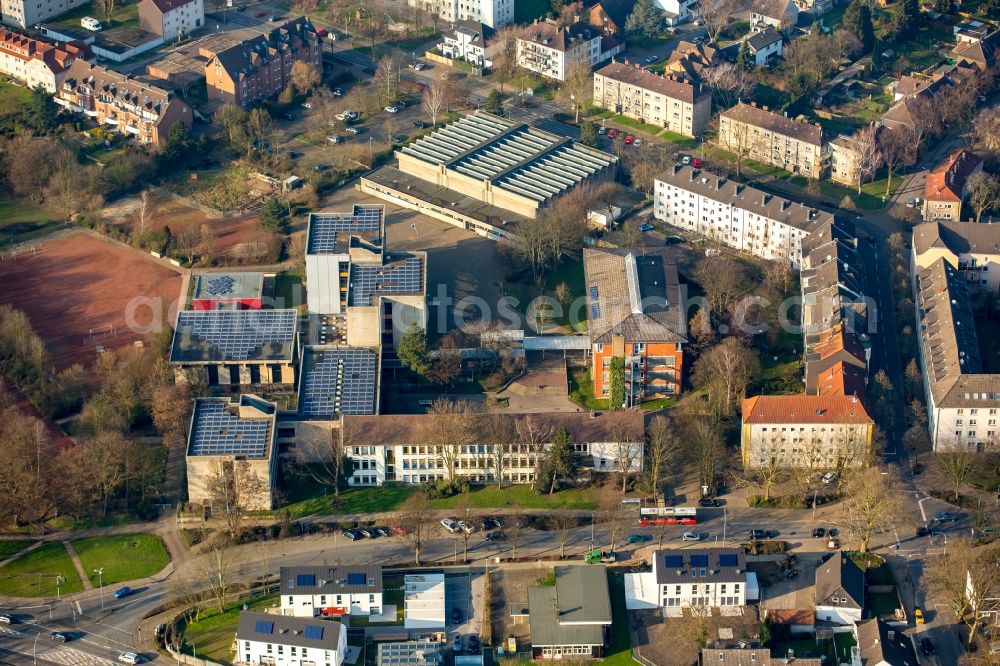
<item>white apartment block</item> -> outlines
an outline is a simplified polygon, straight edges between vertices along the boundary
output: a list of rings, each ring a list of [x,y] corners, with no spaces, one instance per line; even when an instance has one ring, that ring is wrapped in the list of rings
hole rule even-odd
[[[718,143],[724,150],[818,180],[822,175],[825,168],[825,156],[823,150],[822,129],[820,125],[791,119],[784,115],[772,112],[765,107],[758,108],[755,103],[747,104],[741,102],[736,106],[722,112],[719,117]]]
[[[394,415],[366,416],[344,415],[340,429],[343,445],[353,464],[353,473],[348,481],[351,486],[380,486],[387,482],[415,485],[428,481],[450,478],[448,465],[454,464],[454,475],[468,477],[472,483],[495,483],[494,444],[488,442],[489,416],[475,416],[472,441],[458,446],[456,451],[443,451],[441,446],[422,444],[433,421],[430,415]],[[641,473],[644,429],[641,411],[630,411],[592,416],[588,413],[567,412],[513,415],[511,425],[515,432],[526,432],[529,427],[544,436],[539,443],[515,442],[508,446],[503,481],[509,484],[526,484],[534,481],[538,458],[562,429],[566,431],[583,467],[606,473],[621,471],[620,459],[627,460],[629,472]],[[618,443],[615,436],[623,429],[630,434],[628,442]]]
[[[243,611],[240,616],[234,643],[236,650],[234,664],[261,666],[342,666],[346,647],[346,631],[340,622],[289,617],[274,614]]]
[[[487,68],[491,66],[493,53],[496,49],[491,43],[495,34],[494,30],[485,24],[473,21],[461,21],[456,23],[452,31],[444,33],[443,40],[437,47],[442,54],[448,58],[467,61],[480,68]]]
[[[161,36],[166,40],[187,36],[204,25],[204,0],[142,0],[139,4],[139,17],[140,27],[145,30]]]
[[[830,180],[849,186],[856,187],[858,180],[858,156],[854,146],[853,138],[846,135],[841,135],[831,140],[827,144],[830,160]]]
[[[524,29],[524,33],[517,41],[518,65],[548,78],[564,81],[571,67],[578,62],[583,62],[592,67],[622,51],[625,46],[609,36],[605,36],[597,29],[584,22],[577,22],[569,26],[563,27],[548,22],[536,23]]]
[[[815,226],[830,221],[832,214],[816,210],[774,195],[689,166],[675,165],[654,180],[654,216],[658,219],[765,259],[787,261],[798,269],[802,256],[802,241]]]
[[[364,616],[381,615],[383,596],[382,572],[380,564],[365,565],[315,566],[281,567],[279,575],[281,615],[298,617],[340,617],[345,615]]]
[[[977,224],[938,220],[917,225],[913,230],[913,246],[915,266],[928,268],[941,258],[947,259],[949,263],[963,273],[967,287],[973,293],[984,289],[994,292],[1000,290],[1000,224]]]
[[[594,73],[593,100],[595,105],[642,122],[655,125],[688,137],[698,137],[706,130],[711,117],[711,91],[673,75],[658,75],[641,68],[638,63],[632,64],[626,62],[612,62]]]
[[[692,9],[696,4],[696,0],[656,0],[657,5],[662,9],[665,23],[669,26],[675,26],[684,23],[692,18]]]
[[[494,30],[514,22],[514,0],[407,0],[407,4],[412,7],[419,7],[429,14],[437,14],[440,20],[451,23],[466,21],[481,22]]]
[[[55,44],[4,29],[0,29],[0,72],[16,80],[27,87],[32,88],[39,86],[54,94],[66,71],[77,58],[85,59],[85,50],[72,44]]]
[[[23,28],[28,28],[82,6],[90,6],[90,0],[0,0],[0,19],[5,24]]]
[[[737,607],[746,605],[748,579],[744,555],[741,549],[706,548],[658,551],[653,554],[653,574],[659,595],[659,605],[668,612],[686,607]]]

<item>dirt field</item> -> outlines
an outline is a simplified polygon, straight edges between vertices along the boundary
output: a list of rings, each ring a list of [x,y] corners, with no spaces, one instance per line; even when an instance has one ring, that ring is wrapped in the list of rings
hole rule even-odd
[[[166,324],[175,312],[182,285],[181,274],[149,256],[81,232],[38,245],[36,254],[0,262],[0,283],[3,287],[4,301],[26,312],[36,330],[49,348],[56,366],[60,369],[79,362],[88,365],[94,360],[97,344],[109,348],[120,348],[146,337],[154,316],[153,307],[159,311],[155,314]]]

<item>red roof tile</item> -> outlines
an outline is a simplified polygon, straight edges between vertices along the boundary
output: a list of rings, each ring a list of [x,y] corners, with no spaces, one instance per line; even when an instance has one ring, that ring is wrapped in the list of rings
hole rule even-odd
[[[778,395],[756,396],[744,400],[742,404],[743,424],[799,423],[832,424],[848,423],[857,424],[871,424],[872,420],[861,401],[855,397],[839,396],[835,395],[817,396],[796,394],[792,395]]]
[[[930,172],[926,178],[924,199],[931,201],[947,201],[958,202],[962,201],[966,181],[982,162],[981,158],[970,152],[961,149],[953,153]]]

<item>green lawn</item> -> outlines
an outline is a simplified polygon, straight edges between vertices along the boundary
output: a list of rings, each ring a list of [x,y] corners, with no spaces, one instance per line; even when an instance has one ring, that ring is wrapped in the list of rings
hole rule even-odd
[[[597,663],[613,666],[631,666],[637,663],[632,656],[630,638],[627,623],[627,616],[625,606],[625,597],[623,573],[616,569],[608,568],[607,573],[612,606],[612,631],[611,642],[605,658]]]
[[[886,593],[871,593],[870,606],[871,613],[875,616],[888,616],[893,615],[899,605],[897,595],[891,591]]]
[[[571,305],[584,294],[585,286],[582,259],[565,260],[553,269],[545,273],[543,278],[542,295],[554,297],[556,289],[560,283],[565,283],[569,290],[570,305],[560,304],[560,309],[555,312],[551,324],[565,328],[564,334],[587,331],[587,318],[583,308],[578,307],[573,311]],[[517,300],[512,304],[519,313],[526,314],[526,310],[537,294],[535,285],[529,274],[524,281],[504,282],[505,294]]]
[[[0,108],[5,110],[26,105],[31,100],[31,92],[28,88],[5,81],[0,81]]]
[[[290,504],[280,511],[288,511],[292,519],[316,514],[355,514],[394,511],[407,499],[411,496],[415,489],[411,487],[393,486],[386,486],[377,488],[357,488],[342,490],[336,501],[332,494],[301,499]]]
[[[598,399],[594,397],[594,389],[589,368],[569,368],[569,382],[570,400],[575,403],[588,409],[605,410],[609,408],[609,399]]]
[[[680,148],[692,150],[697,149],[701,143],[696,139],[684,136],[667,129],[663,129],[658,135],[659,137],[672,144]]]
[[[302,284],[302,280],[299,275],[286,271],[277,274],[274,279],[274,284],[273,295],[275,299],[274,308],[294,308],[298,307],[304,303],[304,288]]]
[[[622,115],[618,115],[611,118],[614,123],[628,127],[638,131],[656,136],[663,128],[652,124],[644,123]]]
[[[80,19],[87,16],[91,16],[102,22],[102,27],[105,31],[111,27],[117,28],[127,24],[134,23],[138,28],[138,2],[117,2],[112,13],[112,24],[109,26],[105,17],[91,4],[84,4],[59,16],[54,22],[59,25],[80,28]]]
[[[62,542],[57,541],[48,543],[17,559],[0,569],[0,594],[23,597],[37,597],[50,596],[56,594],[56,577],[61,576],[66,579],[59,589],[64,595],[82,591],[83,585]]]
[[[87,538],[73,541],[72,545],[80,559],[86,573],[95,587],[99,584],[98,576],[93,570],[103,567],[102,581],[105,586],[151,576],[162,570],[169,563],[170,558],[161,539],[154,534],[142,534],[112,535]]]
[[[248,603],[243,601],[229,605],[221,615],[216,608],[203,612],[197,621],[188,623],[183,632],[184,640],[183,652],[210,659],[222,663],[231,663],[232,654],[231,647],[241,612],[245,603],[250,611],[262,611],[278,603],[277,595],[265,596]]]
[[[42,206],[9,199],[0,199],[0,246],[20,242],[44,235],[62,227],[63,223],[54,220],[51,216]]]
[[[3,561],[15,555],[31,545],[35,541],[28,539],[17,539],[15,540],[4,540],[0,541],[0,561]]]
[[[597,504],[594,488],[560,490],[552,495],[536,493],[530,485],[506,486],[499,490],[495,485],[474,487],[469,494],[469,501],[473,507],[483,509],[506,508],[517,506],[528,509],[560,508],[586,510],[595,509]],[[464,498],[459,495],[448,498],[431,501],[435,508],[445,509],[457,507],[464,502]]]
[[[886,192],[887,178],[881,178],[862,185],[862,193],[858,195],[856,187],[849,188],[831,181],[820,181],[821,192],[826,196],[836,199],[838,203],[846,196],[850,196],[858,208],[865,210],[875,210],[883,208],[886,204],[883,200]],[[902,183],[903,179],[902,175],[898,174],[894,176],[889,198],[891,198]]]

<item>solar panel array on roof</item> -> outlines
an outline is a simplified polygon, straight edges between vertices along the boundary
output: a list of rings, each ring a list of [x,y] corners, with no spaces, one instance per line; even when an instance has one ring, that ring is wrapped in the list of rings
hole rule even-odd
[[[315,586],[316,582],[316,576],[312,574],[298,574],[296,577],[296,586]]]
[[[719,557],[719,562],[720,566],[727,567],[733,567],[738,566],[738,556],[734,554],[721,554]]]
[[[599,291],[597,286],[591,286],[589,291],[590,297],[590,310],[592,319],[600,319]]]
[[[210,279],[207,284],[207,290],[210,295],[219,295],[231,292],[235,282],[231,276],[222,276],[216,278]]]
[[[665,558],[665,565],[670,568],[679,568],[683,566],[683,556],[679,555],[666,555]]]
[[[306,639],[322,640],[324,631],[323,626],[311,625],[304,626],[303,634]]]
[[[708,555],[692,555],[690,558],[690,562],[692,566],[697,567],[708,567]]]
[[[255,624],[255,632],[262,634],[273,634],[274,622],[270,621],[257,621]]]
[[[207,360],[247,360],[260,357],[269,358],[280,352],[283,356],[285,347],[290,348],[293,342],[297,315],[296,310],[247,310],[215,311],[183,311],[178,314],[176,335],[182,336],[182,346],[193,348],[199,347],[198,342],[206,343],[213,348],[198,355]],[[185,338],[191,339],[189,344]]]
[[[269,443],[270,419],[241,419],[236,413],[225,410],[226,404],[220,401],[198,401],[196,405],[189,455],[236,455],[259,458],[265,455]]]
[[[307,349],[303,362],[303,376],[299,400],[301,416],[316,418],[335,418],[342,414],[355,414],[366,415],[374,413],[375,401],[377,358],[374,352],[366,349],[342,349]]]
[[[351,213],[314,214],[310,216],[308,247],[307,252],[312,253],[327,253],[337,251],[338,240],[342,243],[344,239],[338,238],[338,234],[361,233],[369,234],[380,231],[383,212],[383,206],[354,206]]]
[[[384,266],[352,265],[350,281],[350,306],[370,306],[372,293],[399,294],[422,293],[422,259],[410,256],[401,262],[395,262]]]
[[[366,573],[348,573],[347,577],[347,581],[348,585],[365,585],[367,580]]]

